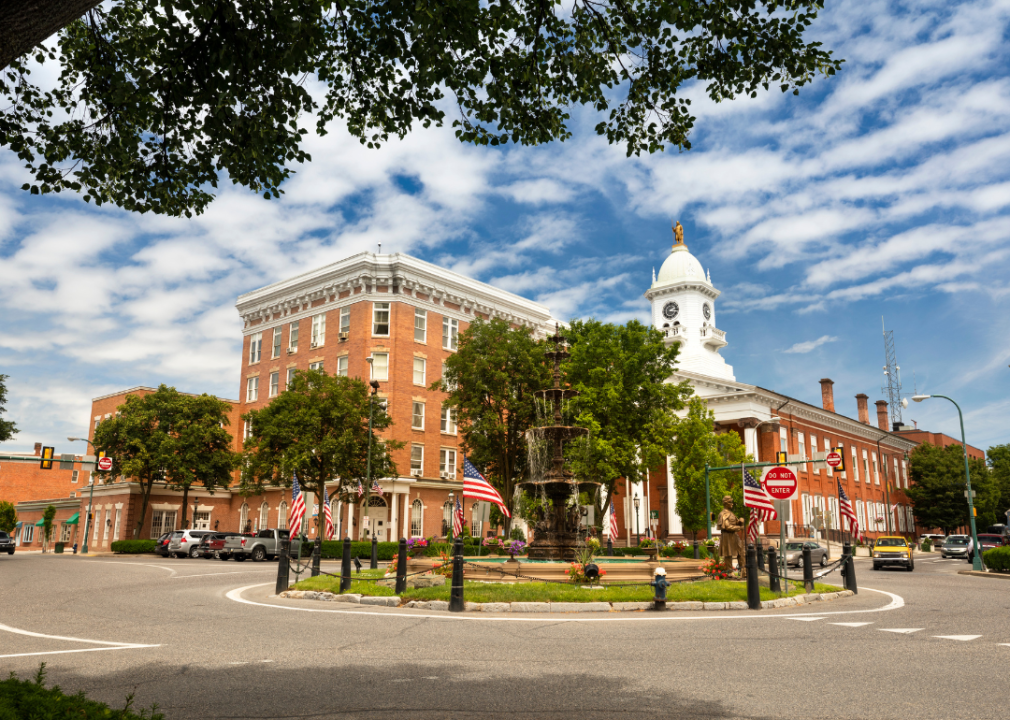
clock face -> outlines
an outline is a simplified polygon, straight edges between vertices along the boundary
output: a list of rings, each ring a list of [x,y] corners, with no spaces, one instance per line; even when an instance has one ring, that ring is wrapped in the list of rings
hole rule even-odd
[[[703,306],[703,314],[706,320],[711,320],[711,307],[706,302]]]
[[[679,305],[675,302],[669,302],[664,305],[662,312],[664,317],[671,320],[675,318],[679,313]]]

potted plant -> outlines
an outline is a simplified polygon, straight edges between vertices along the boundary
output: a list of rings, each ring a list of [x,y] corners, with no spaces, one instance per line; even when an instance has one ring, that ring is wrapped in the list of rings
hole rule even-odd
[[[419,557],[424,555],[429,545],[428,539],[421,537],[419,538],[411,538],[407,540],[407,549],[409,554],[413,557]]]

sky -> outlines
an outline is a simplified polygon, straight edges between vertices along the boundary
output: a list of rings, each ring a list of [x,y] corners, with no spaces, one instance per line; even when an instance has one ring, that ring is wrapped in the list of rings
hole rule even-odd
[[[884,350],[881,319],[893,333],[905,393],[948,394],[962,406],[968,442],[984,449],[1010,438],[1010,0],[940,1],[831,0],[810,32],[846,61],[840,73],[803,89],[799,97],[772,92],[716,104],[698,87],[687,88],[697,119],[691,149],[630,158],[591,131],[599,118],[590,111],[574,111],[571,140],[533,148],[487,149],[461,145],[448,128],[421,130],[371,151],[339,130],[308,140],[313,163],[298,167],[279,202],[225,185],[206,213],[192,219],[172,219],[91,206],[72,193],[38,199],[18,190],[26,177],[12,152],[0,151],[0,374],[9,375],[6,416],[21,429],[0,451],[29,451],[37,441],[71,452],[66,436],[87,434],[91,398],[139,385],[173,384],[178,390],[239,397],[241,325],[233,304],[239,294],[363,251],[405,252],[543,303],[559,318],[592,317],[613,322],[649,319],[644,293],[671,248],[673,219],[683,223],[686,242],[721,291],[717,319],[730,344],[722,351],[738,379],[820,405],[820,377],[833,378],[837,411],[855,417],[858,392],[882,400]],[[933,398],[904,411],[905,424],[958,436],[957,411],[947,401]]]

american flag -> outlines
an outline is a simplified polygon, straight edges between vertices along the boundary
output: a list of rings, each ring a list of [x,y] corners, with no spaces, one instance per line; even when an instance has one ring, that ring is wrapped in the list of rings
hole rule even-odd
[[[609,534],[612,539],[616,539],[618,536],[618,527],[616,513],[613,501],[610,503],[609,522]]]
[[[358,496],[360,497],[364,495],[364,488],[359,478],[359,480],[357,485],[357,489],[356,491]]]
[[[327,491],[324,486],[324,510],[325,532],[325,538],[328,540],[332,540],[334,535],[334,527],[331,508],[330,505]]]
[[[744,505],[751,510],[747,528],[747,537],[749,542],[756,542],[758,538],[758,523],[776,519],[777,515],[772,499],[748,471],[744,469],[743,476],[743,495]]]
[[[857,518],[850,501],[839,480],[838,485],[839,510],[842,517],[848,518],[850,525],[850,533],[855,537],[859,537],[859,528]]]
[[[458,496],[457,495],[453,517],[453,537],[460,537],[462,533],[464,520],[462,505]]]
[[[298,534],[301,529],[301,525],[306,512],[306,508],[303,495],[296,475],[294,475],[292,489],[292,504],[290,516],[290,530],[291,534]]]
[[[463,471],[464,481],[463,497],[471,497],[496,504],[507,518],[512,516],[498,492],[466,457],[464,457]]]
[[[383,496],[383,492],[377,481],[377,479],[373,479],[372,485],[370,489],[372,493],[379,495],[380,497]]]

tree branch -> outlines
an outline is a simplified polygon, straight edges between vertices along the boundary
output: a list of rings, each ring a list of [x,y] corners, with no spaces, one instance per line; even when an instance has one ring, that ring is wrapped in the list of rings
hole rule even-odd
[[[86,12],[100,5],[100,0],[7,0],[0,4],[0,69],[6,68],[12,61],[23,55],[71,22],[82,17]]]

